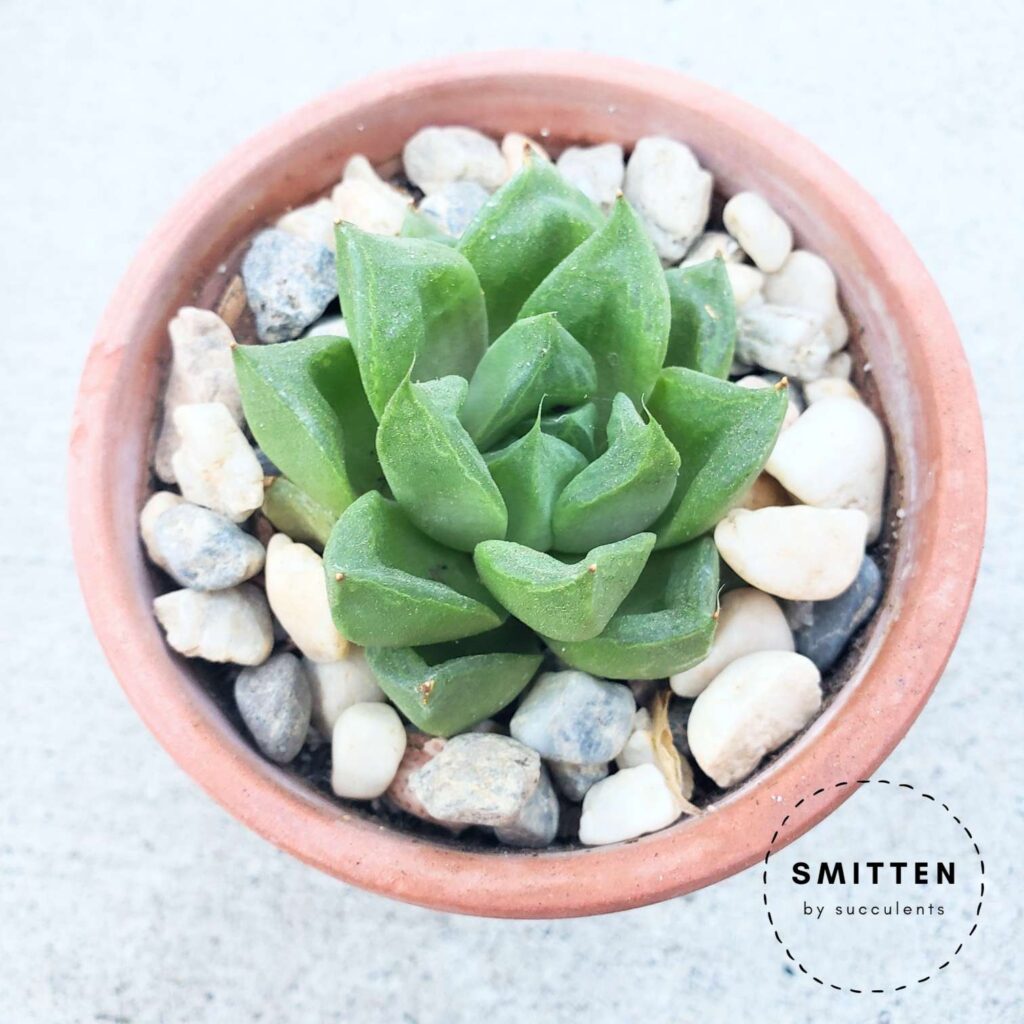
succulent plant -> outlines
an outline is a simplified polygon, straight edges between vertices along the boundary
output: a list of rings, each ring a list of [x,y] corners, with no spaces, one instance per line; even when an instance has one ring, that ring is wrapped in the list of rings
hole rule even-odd
[[[731,290],[722,260],[665,271],[635,212],[622,197],[607,217],[545,162],[531,161],[490,199],[457,244],[436,238],[411,214],[400,238],[369,235],[346,223],[336,228],[339,294],[350,337],[320,337],[233,350],[246,417],[255,439],[284,475],[270,489],[264,511],[276,525],[323,547],[326,584],[336,627],[350,640],[363,646],[382,688],[414,724],[432,734],[452,735],[501,710],[529,684],[549,649],[565,664],[613,679],[652,679],[683,670],[706,656],[715,630],[719,557],[707,533],[755,480],[775,443],[787,407],[785,388],[749,390],[726,381],[737,331]]]

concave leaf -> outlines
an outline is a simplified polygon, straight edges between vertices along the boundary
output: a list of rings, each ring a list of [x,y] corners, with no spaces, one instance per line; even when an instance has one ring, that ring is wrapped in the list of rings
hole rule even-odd
[[[451,655],[448,644],[414,648],[369,648],[365,653],[370,667],[387,696],[416,727],[429,734],[447,737],[464,731],[501,710],[514,700],[530,682],[543,660],[536,639],[520,624],[510,622],[507,626],[471,639],[480,641],[478,652]],[[517,627],[526,640],[515,643],[507,637],[508,625]]]
[[[600,633],[636,582],[653,547],[655,535],[643,533],[612,544],[594,548],[579,563],[569,564],[549,555],[509,541],[486,541],[476,548],[474,560],[482,581],[494,596],[515,616],[542,635],[561,640],[585,640]]]
[[[633,590],[622,603],[602,633],[591,639],[578,642],[548,641],[552,651],[572,667],[613,679],[658,679],[686,669],[706,658],[715,633],[719,575],[719,559],[712,537],[702,537],[676,549],[656,552],[652,555]]]
[[[737,330],[735,303],[725,264],[720,255],[711,260],[689,267],[674,267],[665,272],[671,304],[671,327],[665,365],[686,367],[724,380],[728,376],[732,362]]]
[[[504,436],[515,423],[540,408],[578,405],[590,397],[596,388],[596,370],[591,356],[557,321],[555,315],[548,313],[516,322],[491,345],[474,372],[460,417],[468,432],[481,449],[487,448]]]
[[[406,213],[400,231],[400,236],[406,238],[419,238],[437,242],[455,248],[458,239],[445,233],[435,222],[410,206]]]
[[[521,170],[489,199],[463,234],[458,247],[475,269],[485,293],[490,335],[496,338],[514,321],[528,296],[562,260],[605,222],[600,210],[585,196],[567,182],[551,163],[529,158]]]
[[[233,348],[233,360],[247,423],[260,447],[291,481],[336,518],[361,492],[379,486],[381,476],[374,449],[375,421],[362,387],[359,371],[350,340],[341,337],[317,336],[274,345],[240,345]]]
[[[336,627],[347,639],[364,646],[411,646],[457,639],[497,628],[508,615],[480,582],[469,555],[446,548],[420,533],[396,504],[371,491],[349,506],[332,531],[324,552],[325,577],[332,614]]]
[[[399,385],[383,411],[377,433],[377,448],[383,472],[394,496],[412,522],[427,535],[446,545],[469,552],[482,540],[503,538],[506,534],[507,514],[505,504],[484,460],[459,420],[458,412],[465,399],[468,385],[462,377],[451,376],[416,384],[407,376]]]
[[[554,436],[543,432],[539,415],[529,433],[506,447],[485,456],[489,470],[503,497],[508,513],[506,539],[540,551],[546,551],[553,545],[552,515],[558,495],[570,480],[587,467],[587,459],[576,448]]]
[[[413,380],[429,380],[451,374],[470,378],[487,346],[486,312],[479,281],[467,260],[449,246],[421,238],[395,238],[366,233],[350,224],[341,224],[336,230],[338,286],[341,304],[369,403],[377,417],[411,368]]]
[[[686,368],[665,368],[649,400],[649,409],[681,456],[681,467],[673,499],[654,525],[660,548],[684,543],[711,528],[751,484],[765,464],[779,434],[788,403],[786,388],[747,389]]]
[[[606,422],[614,394],[624,392],[638,405],[654,385],[666,354],[670,322],[670,309],[667,285],[659,258],[640,220],[626,201],[619,198],[606,224],[565,258],[534,291],[519,314],[521,318],[554,311],[563,327],[592,354],[597,368],[600,423]]]
[[[279,532],[283,532],[294,541],[309,544],[321,552],[338,517],[315,501],[284,476],[273,477],[265,492],[261,512]]]
[[[620,393],[615,397],[608,425],[608,448],[603,454],[572,479],[557,499],[552,517],[553,545],[561,551],[579,552],[629,536],[648,527],[666,507],[674,492],[681,458],[654,417],[645,423],[628,397]]]

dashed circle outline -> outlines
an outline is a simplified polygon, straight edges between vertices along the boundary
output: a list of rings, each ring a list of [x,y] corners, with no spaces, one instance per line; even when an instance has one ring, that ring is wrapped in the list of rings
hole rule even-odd
[[[803,805],[807,800],[820,795],[831,789],[838,789],[853,785],[857,787],[872,783],[892,786],[914,792],[923,798],[939,805],[948,813],[967,836],[977,856],[980,867],[980,891],[971,928],[949,958],[932,972],[912,982],[889,988],[856,988],[838,985],[824,980],[812,973],[797,959],[781,936],[773,918],[768,899],[768,864],[782,830],[790,820],[791,814],[787,813],[774,833],[763,860],[762,881],[763,888],[762,897],[769,924],[777,941],[783,948],[788,959],[796,965],[800,972],[821,986],[838,991],[859,994],[876,994],[897,993],[908,989],[911,984],[924,984],[950,965],[955,957],[962,951],[967,940],[973,936],[978,928],[985,892],[985,864],[978,843],[970,830],[946,803],[908,783],[896,783],[889,779],[868,779],[850,780],[842,781],[815,790],[808,796],[800,798],[793,806],[794,811]]]

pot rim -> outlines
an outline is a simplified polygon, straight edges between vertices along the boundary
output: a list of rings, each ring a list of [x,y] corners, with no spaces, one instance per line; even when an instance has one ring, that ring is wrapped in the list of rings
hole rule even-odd
[[[942,673],[966,614],[980,558],[985,520],[985,455],[980,415],[971,376],[954,324],[932,280],[904,237],[869,195],[825,155],[797,133],[744,102],[677,73],[617,58],[562,51],[502,51],[431,60],[370,77],[313,101],[239,146],[193,187],[145,242],[106,310],[87,358],[75,409],[70,451],[69,490],[74,558],[90,617],[110,665],[133,706],[170,755],[226,810],[279,847],[322,871],[368,890],[434,909],[501,917],[564,917],[633,908],[685,893],[731,875],[761,859],[786,808],[791,812],[785,842],[791,842],[837,807],[857,786],[833,788],[816,801],[796,802],[820,787],[869,777],[910,728]],[[947,415],[934,416],[928,502],[933,527],[896,614],[836,701],[787,754],[700,817],[627,843],[576,850],[477,852],[393,830],[329,801],[298,778],[260,758],[194,684],[183,661],[171,653],[153,619],[141,559],[125,559],[126,524],[110,487],[126,465],[107,451],[117,423],[117,382],[122,381],[141,297],[166,284],[167,260],[198,221],[211,216],[239,182],[332,118],[432,84],[470,85],[501,78],[550,79],[644,91],[718,119],[743,140],[769,140],[851,227],[871,223],[871,249],[883,252],[913,336],[928,339],[929,361],[916,385],[944,403]]]

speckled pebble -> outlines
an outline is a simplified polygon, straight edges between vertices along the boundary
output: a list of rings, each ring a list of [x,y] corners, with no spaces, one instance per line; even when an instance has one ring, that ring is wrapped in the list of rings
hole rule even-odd
[[[569,801],[579,803],[594,784],[607,777],[609,773],[609,767],[607,763],[592,764],[591,765],[551,760],[546,763],[555,787]]]
[[[613,760],[621,750],[632,729],[635,702],[628,686],[597,679],[584,672],[572,670],[541,674],[519,706],[510,723],[511,735],[547,758],[581,764],[599,764]]]
[[[426,217],[446,234],[457,237],[461,235],[489,198],[489,192],[477,183],[472,181],[458,181],[447,185],[436,192],[424,198],[419,207],[419,212]]]
[[[235,700],[243,721],[263,754],[275,762],[284,764],[293,760],[303,746],[310,722],[311,696],[309,683],[297,658],[290,653],[279,653],[258,667],[243,670],[237,677],[234,690]]]
[[[505,845],[527,848],[540,848],[549,845],[554,839],[558,831],[559,819],[559,803],[547,771],[542,766],[538,784],[533,793],[514,820],[508,824],[495,829],[496,838]]]
[[[839,658],[852,636],[870,617],[880,601],[884,587],[881,571],[871,556],[865,556],[855,581],[847,590],[832,600],[814,603],[812,607],[812,621],[795,632],[797,651],[810,659],[823,673],[831,668]]]
[[[274,227],[260,232],[254,239],[242,263],[241,270],[249,305],[255,317],[258,338],[264,342],[280,342],[298,337],[306,327],[318,319],[337,293],[334,255],[328,247]]]
[[[511,738],[494,734],[466,733],[450,738],[442,751],[409,778],[411,791],[432,817],[467,824],[501,827],[515,822],[540,782],[541,760],[535,751]]]
[[[237,585],[257,574],[264,566],[265,550],[262,544],[227,518],[213,511],[185,502],[180,502],[165,510],[156,521],[153,531],[153,545],[159,552],[167,571],[180,585],[202,591],[223,590]]]

